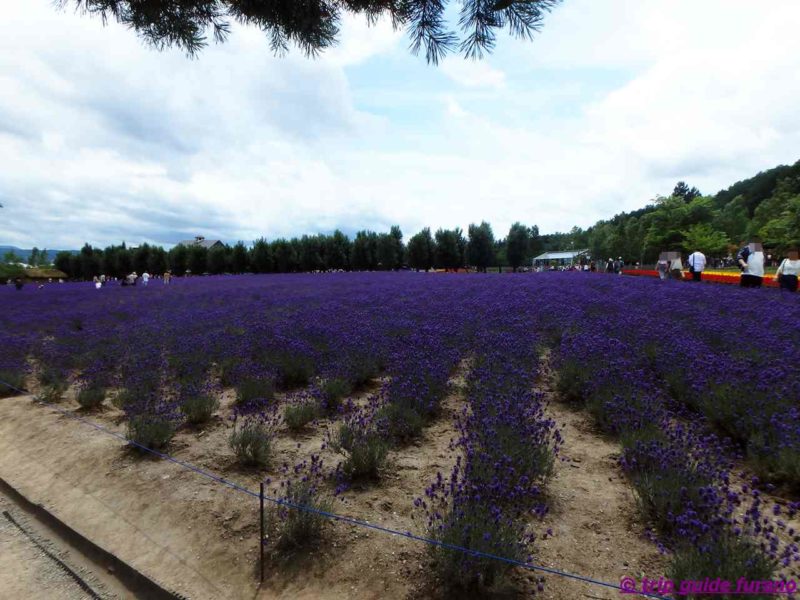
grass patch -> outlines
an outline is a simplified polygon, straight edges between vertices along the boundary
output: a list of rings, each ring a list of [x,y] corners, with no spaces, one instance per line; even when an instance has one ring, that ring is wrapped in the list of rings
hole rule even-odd
[[[284,420],[288,428],[292,431],[297,431],[303,428],[309,423],[319,417],[320,410],[317,404],[311,400],[307,400],[293,405],[286,406],[284,410]]]
[[[219,401],[217,397],[211,394],[197,394],[184,399],[180,407],[188,422],[195,425],[204,423],[209,421],[214,412],[219,408]]]
[[[331,448],[346,457],[342,465],[342,471],[349,479],[377,479],[387,459],[389,444],[385,436],[370,428],[364,428],[343,422],[336,431],[331,440]]]
[[[679,546],[672,555],[667,570],[666,577],[677,582],[682,581],[688,586],[693,582],[702,583],[706,578],[713,579],[718,578],[732,582],[734,586],[739,579],[743,578],[749,582],[773,580],[777,569],[777,564],[768,557],[755,542],[746,537],[739,537],[725,533],[721,539],[709,539],[703,544]],[[683,590],[689,593],[692,598],[721,598],[719,595],[692,594],[690,588]],[[776,597],[770,594],[748,594],[747,598],[755,598],[765,600]],[[721,596],[727,598],[736,596]]]
[[[322,408],[329,415],[338,412],[341,406],[342,400],[348,396],[352,391],[352,385],[347,381],[340,378],[333,378],[323,382],[320,387],[322,398]]]
[[[247,466],[258,466],[262,467],[268,465],[271,457],[273,433],[270,427],[258,420],[247,420],[242,424],[235,427],[229,439],[229,445],[234,452],[240,464]]]
[[[77,401],[82,408],[87,409],[93,409],[99,407],[105,399],[106,392],[105,389],[98,387],[91,386],[81,389],[77,396]]]
[[[378,410],[376,417],[382,429],[386,431],[394,444],[402,444],[407,443],[421,436],[425,422],[424,418],[414,409],[411,407],[393,403],[389,403]]]
[[[245,404],[256,399],[270,401],[274,398],[275,390],[273,382],[267,379],[246,379],[239,384],[236,389],[236,400],[237,404]]]
[[[285,506],[276,506],[267,513],[267,519],[271,529],[276,530],[278,539],[277,546],[282,549],[307,547],[315,543],[322,537],[323,531],[327,518],[315,512],[311,512]],[[283,500],[292,505],[303,506],[319,511],[330,512],[332,508],[332,502],[326,497],[321,496],[315,483],[311,480],[300,480],[286,483]]]
[[[166,447],[174,435],[176,428],[174,421],[167,416],[147,413],[142,413],[131,416],[128,425],[128,439],[150,449],[157,450]],[[141,447],[136,449],[142,451]]]
[[[0,370],[0,379],[10,385],[18,389],[13,389],[9,386],[0,384],[0,398],[15,396],[20,394],[19,390],[24,390],[25,380],[23,373],[9,370]]]

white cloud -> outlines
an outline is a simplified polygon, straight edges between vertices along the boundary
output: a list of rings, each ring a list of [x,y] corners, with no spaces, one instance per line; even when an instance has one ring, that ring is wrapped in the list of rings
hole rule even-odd
[[[792,1],[772,0],[769,11],[754,12],[744,1],[689,2],[569,0],[547,17],[543,31],[532,44],[499,39],[497,54],[477,63],[450,56],[437,69],[409,56],[401,38],[385,21],[370,29],[359,19],[344,19],[341,45],[318,60],[308,60],[295,50],[283,59],[274,58],[261,31],[237,27],[227,44],[209,47],[193,62],[177,51],[155,52],[122,27],[52,10],[49,0],[12,0],[0,25],[0,157],[0,243],[57,247],[144,241],[167,243],[199,232],[232,240],[400,224],[407,235],[424,226],[463,226],[486,218],[501,235],[514,220],[537,223],[543,231],[568,228],[640,206],[681,178],[709,193],[767,167],[800,159],[800,113],[795,109],[800,93],[800,43],[791,26],[800,20],[800,5]],[[354,102],[354,87],[383,80],[375,115]],[[608,69],[625,76],[606,77]]]
[[[443,73],[452,80],[463,86],[470,87],[482,87],[498,89],[504,87],[506,82],[505,74],[501,70],[491,67],[489,63],[484,61],[465,60],[458,56],[454,56],[443,61],[440,67]]]

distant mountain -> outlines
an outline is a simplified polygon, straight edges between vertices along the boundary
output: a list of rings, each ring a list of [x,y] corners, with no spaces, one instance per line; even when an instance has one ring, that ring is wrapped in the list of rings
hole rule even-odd
[[[0,259],[8,252],[14,252],[14,254],[22,259],[22,261],[27,263],[32,249],[23,249],[13,246],[0,245]],[[48,261],[53,262],[57,253],[61,251],[56,249],[48,249],[47,252]],[[77,254],[77,249],[68,251]]]

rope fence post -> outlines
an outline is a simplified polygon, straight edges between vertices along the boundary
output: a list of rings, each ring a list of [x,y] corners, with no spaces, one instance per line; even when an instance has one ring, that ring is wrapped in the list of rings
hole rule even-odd
[[[263,481],[260,484],[260,536],[259,541],[260,559],[260,582],[263,583],[264,579],[264,542],[265,532],[264,509],[265,485]]]

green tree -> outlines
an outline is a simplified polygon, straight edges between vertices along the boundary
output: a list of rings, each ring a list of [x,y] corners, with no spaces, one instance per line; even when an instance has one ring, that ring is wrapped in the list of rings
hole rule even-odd
[[[324,270],[325,266],[324,255],[324,240],[323,236],[314,236],[304,235],[299,241],[300,252],[299,253],[299,267],[301,271],[309,272],[313,271]]]
[[[325,252],[327,268],[337,270],[344,270],[350,268],[351,241],[337,228],[332,235],[327,237],[325,241]]]
[[[409,266],[417,270],[422,270],[429,271],[432,267],[434,262],[435,244],[429,228],[425,228],[413,236],[409,239],[407,251],[408,255]]]
[[[24,268],[17,264],[19,262],[18,258],[12,250],[4,254],[2,262],[0,262],[0,283],[4,283],[10,279],[15,279],[24,275]]]
[[[169,263],[171,271],[176,275],[183,275],[187,270],[189,263],[189,248],[182,244],[178,244],[169,251]]]
[[[714,226],[722,231],[732,240],[740,240],[747,237],[747,231],[750,220],[745,202],[744,196],[739,195],[723,206],[714,222]]]
[[[244,243],[240,241],[233,246],[231,253],[231,270],[235,273],[243,273],[247,271],[248,267],[248,253]]]
[[[468,228],[468,261],[480,271],[486,272],[487,268],[494,263],[495,259],[494,246],[495,241],[492,229],[489,223],[483,221],[480,225],[470,224]]]
[[[435,234],[435,242],[434,263],[438,268],[451,269],[457,269],[464,266],[465,258],[466,241],[460,228],[451,230],[439,229]]]
[[[78,260],[78,276],[84,279],[90,279],[95,276],[100,274],[100,265],[101,251],[97,251],[90,245],[87,242],[82,248],[77,258]]]
[[[207,269],[210,274],[221,274],[228,271],[229,255],[229,250],[227,246],[223,245],[216,245],[207,251]]]
[[[13,249],[4,253],[3,258],[3,262],[6,264],[14,264],[23,262],[21,258],[14,253]]]
[[[445,12],[449,4],[448,0],[345,0],[334,2],[327,0],[282,1],[266,0],[161,0],[76,0],[76,4],[90,14],[100,16],[104,21],[112,19],[135,31],[145,40],[157,48],[176,46],[192,56],[205,46],[207,32],[212,32],[216,42],[224,41],[230,33],[230,20],[253,26],[266,33],[272,50],[279,54],[285,53],[290,43],[294,43],[308,55],[314,55],[338,42],[339,26],[345,13],[365,16],[370,24],[382,16],[389,18],[395,28],[406,29],[411,39],[410,48],[415,55],[423,48],[428,62],[435,63],[447,53],[458,49],[467,57],[479,57],[495,48],[497,30],[507,29],[515,37],[529,40],[540,27],[545,14],[558,4],[559,0],[463,0],[458,21],[462,37],[449,28]],[[59,0],[60,5],[66,5],[70,0]]]
[[[698,223],[690,226],[687,230],[683,232],[684,238],[683,249],[690,253],[697,250],[709,256],[721,256],[725,254],[730,243],[730,241],[723,231],[715,230],[709,223]]]
[[[378,260],[377,253],[378,235],[374,232],[365,230],[357,232],[352,247],[351,264],[353,269],[360,270],[373,270],[377,268]]]
[[[114,271],[117,277],[123,277],[132,272],[133,270],[133,259],[131,251],[127,248],[125,242],[117,248],[114,257],[115,258]]]
[[[205,247],[197,245],[193,245],[189,247],[187,263],[187,268],[194,275],[199,275],[207,272],[207,263],[208,251]]]
[[[151,247],[146,243],[133,250],[133,269],[140,274],[147,271],[149,263],[151,251]]]
[[[57,269],[65,273],[69,277],[74,277],[75,275],[72,268],[72,253],[68,251],[58,251],[54,260],[54,264]]]
[[[168,268],[168,261],[166,252],[162,247],[150,246],[150,252],[147,264],[147,270],[152,274],[163,274]]]
[[[683,232],[690,224],[687,219],[689,210],[682,197],[672,197],[663,199],[659,199],[657,208],[648,217],[649,226],[645,238],[645,250],[650,257],[656,255],[663,250],[677,250],[683,247]]]
[[[281,238],[274,241],[271,245],[271,251],[274,263],[275,271],[279,273],[287,273],[297,271],[299,262],[298,259],[297,245],[286,239]]]
[[[404,249],[400,227],[395,225],[391,227],[390,232],[378,236],[376,250],[377,260],[380,267],[385,270],[393,270],[402,267],[404,256]]]
[[[676,185],[671,196],[682,198],[687,203],[691,202],[695,198],[701,196],[700,191],[695,187],[689,187],[684,181],[679,181]]]
[[[249,262],[254,272],[259,273],[268,273],[274,270],[272,253],[270,245],[263,237],[255,241],[250,253]]]
[[[52,263],[49,257],[49,253],[48,249],[44,248],[45,249],[40,250],[38,259],[37,266],[44,267],[50,266]]]
[[[506,251],[507,259],[509,264],[515,272],[523,264],[527,261],[530,256],[530,241],[531,237],[529,228],[518,222],[511,226],[506,242]]]

